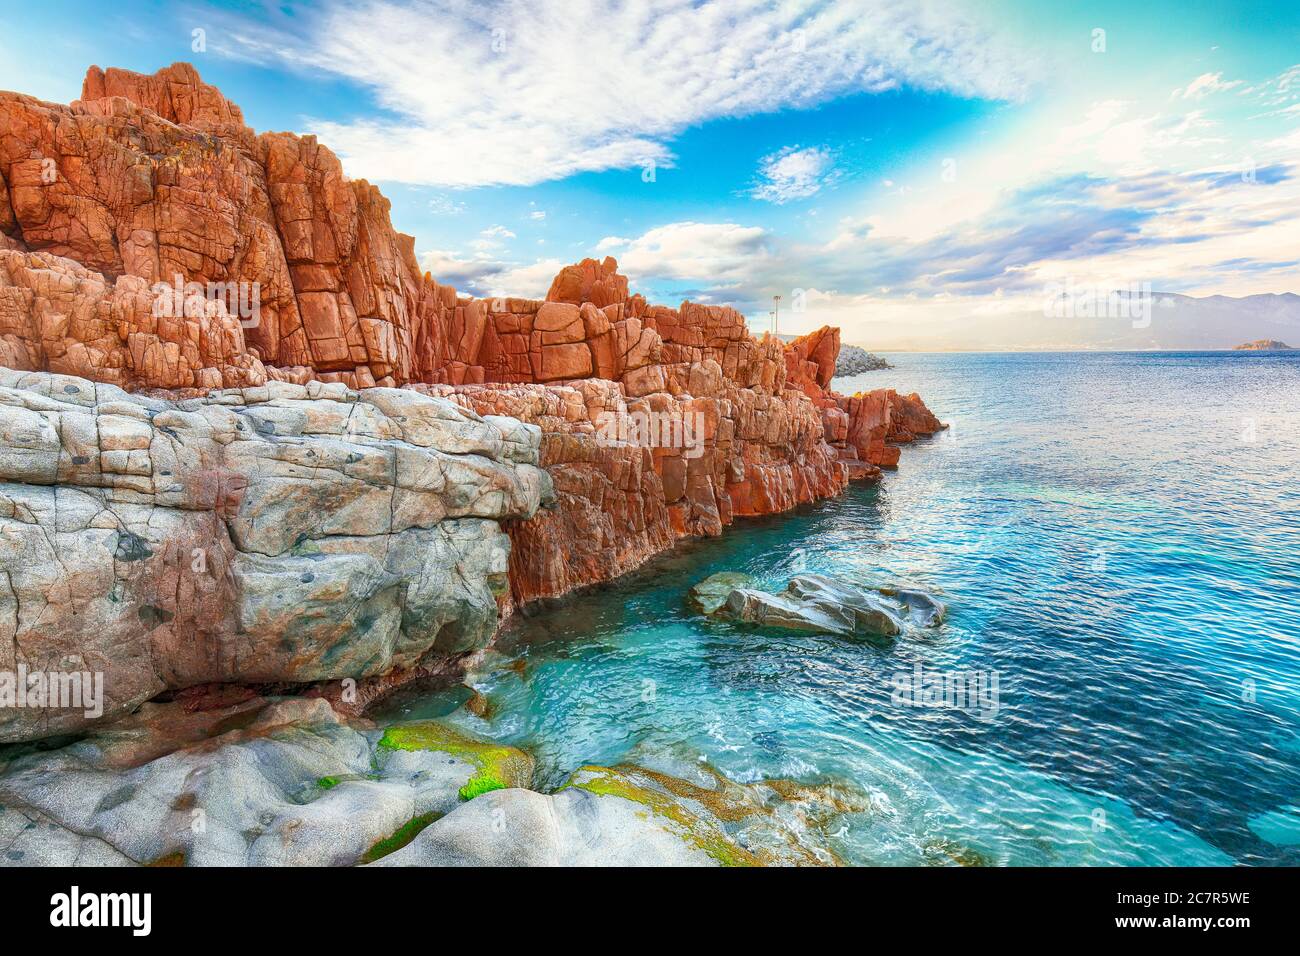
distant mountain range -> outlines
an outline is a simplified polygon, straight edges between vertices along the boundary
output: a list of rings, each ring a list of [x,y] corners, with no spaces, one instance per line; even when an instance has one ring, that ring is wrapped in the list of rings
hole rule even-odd
[[[1252,295],[1238,298],[1219,295],[1199,298],[1173,293],[1155,293],[1140,307],[1138,303],[1125,302],[1118,315],[1112,305],[1105,316],[1045,315],[1043,311],[974,315],[950,321],[927,322],[906,330],[891,331],[890,341],[869,341],[871,333],[857,334],[848,329],[844,338],[877,350],[909,349],[962,350],[1188,350],[1232,349],[1241,344],[1261,340],[1300,343],[1300,295],[1293,293]]]

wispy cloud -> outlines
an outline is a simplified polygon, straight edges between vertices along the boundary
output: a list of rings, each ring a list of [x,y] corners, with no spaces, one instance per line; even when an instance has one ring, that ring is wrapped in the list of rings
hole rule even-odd
[[[539,259],[530,264],[520,264],[495,257],[488,251],[479,250],[467,257],[455,252],[440,250],[429,250],[420,255],[421,268],[430,273],[439,281],[478,297],[513,296],[528,298],[543,298],[552,280],[565,264],[556,258]]]
[[[822,147],[809,147],[789,146],[762,158],[759,167],[759,181],[750,192],[754,198],[778,204],[813,196],[835,179],[836,173],[833,155],[829,149]]]
[[[1201,74],[1190,82],[1186,87],[1175,89],[1171,95],[1175,98],[1199,100],[1218,92],[1223,92],[1244,86],[1243,81],[1239,80],[1224,81],[1222,72]]]
[[[537,183],[587,171],[672,164],[671,139],[687,127],[718,118],[814,106],[846,93],[910,87],[992,99],[1016,99],[1027,87],[1027,58],[951,8],[870,0],[850,4],[770,3],[758,0],[571,0],[562,5],[531,0],[476,4],[447,0],[376,0],[358,5],[335,1],[316,14],[304,12],[295,27],[280,19],[276,33],[236,28],[224,34],[259,58],[275,57],[293,68],[323,70],[367,86],[392,118],[310,124],[341,154],[351,175],[413,183],[458,186]]]
[[[771,294],[795,288],[833,290],[840,296],[867,295],[912,301],[917,317],[926,313],[924,303],[962,299],[973,309],[994,299],[1038,303],[1045,285],[1066,276],[1080,282],[1138,279],[1156,282],[1172,292],[1197,286],[1226,260],[1234,263],[1228,273],[1278,274],[1289,267],[1277,255],[1278,245],[1299,232],[1289,211],[1295,199],[1292,167],[1268,166],[1247,177],[1240,170],[1212,169],[1183,174],[1162,170],[1126,177],[1063,174],[1003,192],[987,211],[916,238],[883,232],[873,220],[840,222],[823,242],[792,242],[757,226],[728,223],[678,222],[655,228],[637,237],[608,237],[595,251],[615,254],[630,274],[649,284],[686,280],[708,289],[726,285],[730,299],[748,310],[761,310]]]
[[[773,261],[775,239],[765,228],[731,223],[708,223],[684,221],[656,227],[635,238],[608,237],[597,244],[596,251],[614,255],[630,278],[646,283],[670,281],[703,283],[711,289],[741,281],[749,283]]]

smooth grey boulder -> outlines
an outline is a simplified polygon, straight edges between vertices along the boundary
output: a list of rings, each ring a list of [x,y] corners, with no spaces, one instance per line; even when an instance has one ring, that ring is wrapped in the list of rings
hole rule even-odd
[[[876,592],[850,585],[822,575],[801,575],[790,580],[786,590],[804,606],[820,609],[827,613],[836,613],[852,620],[852,635],[891,637],[902,634],[903,622],[896,607],[890,605]]]
[[[740,588],[732,591],[718,613],[732,620],[769,628],[856,636],[877,632],[860,628],[856,612],[841,605],[800,600],[788,594],[774,594],[754,589]]]
[[[938,599],[917,590],[888,588],[866,589],[825,576],[809,574],[792,577],[783,593],[772,593],[749,586],[733,587],[711,613],[715,616],[762,627],[842,635],[856,638],[891,639],[903,633],[906,624],[921,627],[935,626],[943,620],[947,608]],[[715,575],[695,587],[709,586],[706,593],[715,598],[726,587],[721,575]]]
[[[538,466],[541,429],[502,416],[480,416],[446,400],[406,389],[349,390],[339,383],[269,384],[176,401],[140,396],[70,376],[0,369],[0,673],[102,674],[102,715],[81,707],[0,707],[0,743],[73,732],[127,712],[162,691],[211,682],[300,682],[367,678],[416,665],[426,654],[454,654],[484,646],[497,628],[497,596],[507,587],[510,541],[499,522],[530,517],[554,496],[550,476]]]
[[[924,592],[912,589],[880,588],[880,593],[895,599],[904,605],[912,622],[921,627],[931,627],[942,623],[946,616],[947,610],[946,604],[938,599]]]
[[[521,786],[531,777],[531,758],[513,748],[473,740],[440,725],[418,725],[420,746],[387,747],[383,730],[341,720],[323,699],[255,699],[210,712],[188,713],[178,704],[145,704],[140,712],[66,747],[15,757],[0,769],[0,865],[353,865],[378,852],[405,827],[454,810],[466,800],[464,790],[488,767],[505,775],[499,786]]]
[[[675,829],[672,821],[648,812],[642,804],[619,796],[597,794],[570,787],[552,796],[521,789],[496,790],[478,797],[427,827],[410,845],[376,862],[376,866],[717,866],[719,861]]]

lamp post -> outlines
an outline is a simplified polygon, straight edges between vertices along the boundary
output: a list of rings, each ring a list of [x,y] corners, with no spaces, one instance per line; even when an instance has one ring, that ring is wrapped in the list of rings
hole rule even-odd
[[[781,295],[773,295],[774,305],[774,309],[772,313],[773,319],[773,333],[779,336],[779,303],[781,299]]]

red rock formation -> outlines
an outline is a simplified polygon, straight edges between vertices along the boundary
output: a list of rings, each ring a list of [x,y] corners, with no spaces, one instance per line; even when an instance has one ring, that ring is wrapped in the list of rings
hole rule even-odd
[[[61,372],[138,389],[190,390],[318,380],[355,386],[407,386],[446,396],[481,413],[512,415],[544,429],[543,460],[556,485],[558,507],[511,529],[513,598],[519,603],[623,574],[686,535],[716,535],[737,516],[776,513],[842,491],[850,477],[872,477],[898,461],[897,444],[942,427],[918,399],[883,390],[847,398],[828,391],[839,347],[839,330],[826,327],[785,345],[772,336],[752,337],[735,309],[684,302],[677,309],[651,305],[630,291],[613,258],[588,259],[560,271],[544,300],[463,298],[419,270],[412,238],[392,229],[388,201],[365,180],[348,180],[337,157],[312,136],[253,132],[241,112],[186,63],[148,75],[91,67],[80,100],[64,107],[0,92],[0,365]],[[257,308],[246,316],[226,292],[257,290]]]
[[[840,347],[840,333],[837,327],[824,327],[807,335],[799,337],[786,346],[786,359],[789,376],[792,380],[810,380],[820,391],[828,388],[835,371],[836,361]]]

